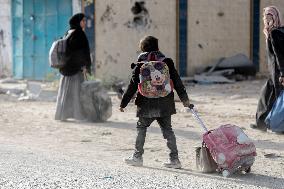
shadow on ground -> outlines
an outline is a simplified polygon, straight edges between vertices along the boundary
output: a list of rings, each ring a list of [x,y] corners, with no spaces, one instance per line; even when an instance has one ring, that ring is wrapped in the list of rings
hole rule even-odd
[[[284,182],[284,178],[271,177],[266,175],[255,174],[255,173],[244,174],[238,173],[240,174],[234,174],[227,178],[223,177],[222,175],[217,173],[209,174],[202,173],[189,169],[172,169],[151,167],[147,166],[143,166],[142,168],[156,170],[169,172],[177,174],[188,175],[205,178],[210,179],[216,179],[227,182],[227,181],[234,182],[237,184],[241,184],[252,185],[259,187],[264,187],[273,189],[276,186],[282,186]]]
[[[100,123],[95,123],[96,126],[104,127],[106,128],[110,128],[123,129],[136,131],[136,122],[131,123],[127,122],[118,122],[106,121],[108,122]],[[277,143],[272,141],[266,140],[254,140],[255,144],[257,148],[264,149],[269,149],[273,150],[284,151],[284,143]],[[182,137],[186,139],[197,140],[195,141],[201,142],[201,140],[202,132],[197,132],[180,129],[173,127],[173,129],[177,137]],[[162,134],[160,128],[150,126],[147,132],[157,134]],[[82,124],[90,126],[94,126],[94,123],[82,123]]]

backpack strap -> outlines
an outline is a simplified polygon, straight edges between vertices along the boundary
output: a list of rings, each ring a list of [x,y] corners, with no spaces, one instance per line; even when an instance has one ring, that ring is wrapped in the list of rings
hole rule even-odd
[[[148,54],[147,60],[150,61],[156,61],[157,60],[157,56],[152,52]]]
[[[64,37],[66,39],[70,37],[75,30],[76,29],[72,29],[68,31]]]
[[[130,64],[131,69],[135,69],[138,65],[139,66],[141,67],[143,63],[144,64],[143,62],[137,62],[135,63],[131,63],[131,66]]]
[[[147,60],[150,61],[162,61],[162,63],[165,58],[166,60],[166,57],[160,57],[158,58],[157,54],[154,52],[150,52],[147,57]]]

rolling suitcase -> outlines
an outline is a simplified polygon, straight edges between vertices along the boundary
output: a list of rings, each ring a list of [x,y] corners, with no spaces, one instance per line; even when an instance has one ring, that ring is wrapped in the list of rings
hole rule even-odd
[[[200,125],[205,131],[203,135],[203,142],[208,150],[212,158],[215,162],[217,164],[216,169],[217,172],[222,172],[223,176],[227,177],[232,174],[238,171],[244,171],[248,174],[251,170],[251,167],[255,161],[256,151],[255,145],[253,143],[247,136],[242,129],[234,125],[229,124],[220,126],[216,129],[212,130],[208,130],[193,108],[190,109],[192,113],[199,123]],[[215,165],[211,163],[212,167]],[[207,170],[213,170],[208,168],[207,168]],[[200,162],[200,158],[198,161]]]

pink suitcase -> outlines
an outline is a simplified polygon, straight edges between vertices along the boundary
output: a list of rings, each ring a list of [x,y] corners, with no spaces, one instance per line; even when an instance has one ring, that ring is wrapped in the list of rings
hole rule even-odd
[[[208,131],[206,127],[202,121],[196,113],[193,108],[191,110],[193,114],[203,128],[206,132],[203,135],[203,141],[206,145],[209,150],[212,157],[217,164],[217,171],[221,173],[226,177],[235,172],[240,171],[245,171],[246,173],[250,172],[252,166],[254,162],[256,154],[256,149],[251,139],[249,139],[242,129],[234,125],[226,124],[228,125],[223,125],[216,129]]]

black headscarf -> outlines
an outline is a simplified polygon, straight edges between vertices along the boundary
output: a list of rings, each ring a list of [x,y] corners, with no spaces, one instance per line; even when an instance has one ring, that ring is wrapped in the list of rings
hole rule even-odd
[[[86,16],[82,13],[79,13],[74,15],[70,18],[69,22],[70,28],[71,29],[77,29],[81,28],[80,24],[81,20]]]

